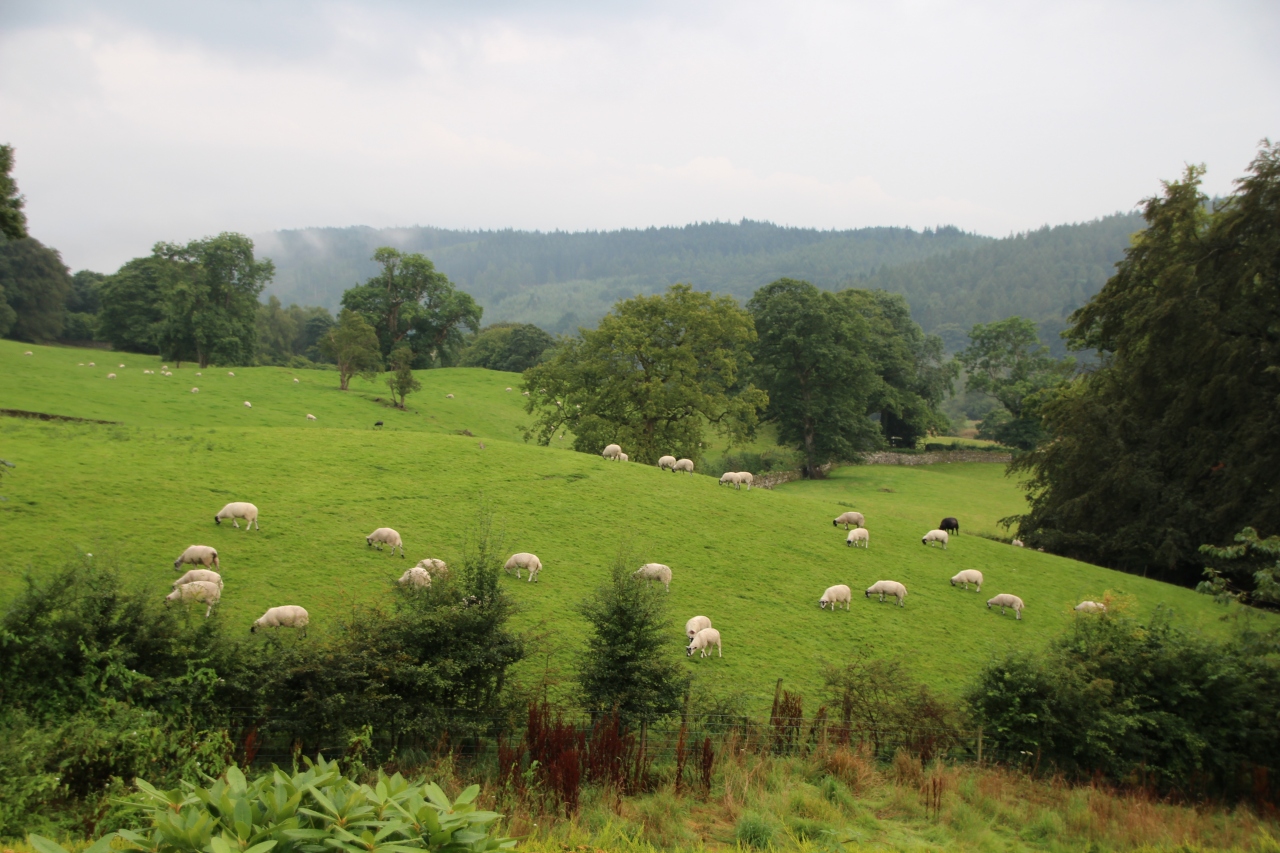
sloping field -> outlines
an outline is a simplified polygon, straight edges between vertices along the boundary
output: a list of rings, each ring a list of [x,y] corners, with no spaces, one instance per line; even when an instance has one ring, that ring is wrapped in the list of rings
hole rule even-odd
[[[453,561],[482,501],[492,507],[508,551],[533,550],[546,565],[539,584],[506,581],[522,607],[518,624],[544,636],[524,676],[551,671],[567,680],[583,629],[575,607],[604,577],[620,542],[630,539],[638,558],[673,566],[671,655],[683,657],[682,621],[698,613],[709,616],[724,635],[725,658],[686,661],[707,689],[750,696],[754,707],[767,705],[775,678],[812,695],[820,690],[822,666],[861,650],[902,657],[936,687],[955,694],[992,655],[1042,644],[1073,619],[1072,604],[1113,590],[1145,614],[1164,604],[1205,632],[1224,633],[1223,608],[1190,591],[963,534],[946,551],[921,546],[920,536],[948,513],[960,517],[963,531],[995,530],[995,520],[1020,509],[1021,495],[996,464],[962,464],[921,468],[845,468],[828,482],[792,484],[777,490],[731,491],[709,477],[679,475],[519,441],[524,416],[517,376],[478,370],[429,371],[407,414],[381,406],[375,384],[341,395],[333,373],[260,368],[177,372],[174,378],[140,373],[156,360],[95,351],[32,347],[0,341],[0,407],[122,422],[106,425],[0,418],[0,456],[17,464],[0,489],[0,605],[20,590],[23,572],[41,573],[85,553],[116,560],[132,578],[164,595],[175,577],[171,562],[188,544],[211,544],[220,550],[226,587],[219,615],[238,630],[273,604],[302,603],[320,628],[355,602],[377,600],[406,567],[429,555]],[[847,583],[857,591],[883,577],[903,581],[911,591],[904,609],[855,598],[851,612],[823,612],[815,603],[828,584]],[[261,510],[260,532],[213,525],[213,513],[230,500],[252,500]],[[867,514],[871,549],[849,549],[830,519],[849,505]],[[366,548],[363,536],[383,525],[399,529],[410,551],[408,561]],[[1023,622],[984,608],[984,599],[1006,590],[1028,602]],[[988,576],[982,595],[953,589],[946,579],[962,568],[979,568]]]

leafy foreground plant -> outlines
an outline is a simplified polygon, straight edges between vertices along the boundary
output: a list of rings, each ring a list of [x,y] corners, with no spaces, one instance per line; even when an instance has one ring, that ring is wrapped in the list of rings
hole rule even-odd
[[[290,777],[278,769],[251,782],[234,766],[206,788],[186,783],[185,788],[162,792],[140,779],[135,781],[144,798],[136,807],[151,814],[152,828],[144,833],[124,829],[96,841],[85,853],[108,853],[117,837],[126,843],[113,849],[153,853],[312,853],[336,850],[351,853],[414,853],[421,850],[476,853],[513,849],[516,840],[496,835],[497,813],[477,810],[474,801],[479,792],[478,784],[465,789],[453,803],[435,783],[408,782],[398,773],[390,777],[380,772],[376,786],[361,785],[343,776],[336,763],[319,758],[304,771]],[[46,838],[32,834],[29,840],[38,853],[68,853],[63,847]]]

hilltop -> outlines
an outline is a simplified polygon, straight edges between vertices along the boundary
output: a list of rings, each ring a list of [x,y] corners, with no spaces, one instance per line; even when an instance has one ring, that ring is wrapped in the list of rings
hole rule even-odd
[[[776,677],[809,694],[820,692],[822,666],[860,650],[905,658],[930,683],[953,696],[991,656],[1040,645],[1070,622],[1073,603],[1113,591],[1141,614],[1165,605],[1205,633],[1224,633],[1223,608],[1189,590],[995,542],[972,534],[997,531],[996,520],[1020,509],[1020,492],[997,465],[977,463],[908,468],[870,466],[841,469],[827,482],[790,484],[776,490],[730,491],[704,475],[687,476],[524,443],[519,376],[475,369],[425,370],[407,413],[386,407],[373,383],[341,394],[334,373],[267,368],[176,370],[174,377],[142,374],[161,365],[155,358],[88,350],[36,347],[4,341],[0,343],[0,396],[6,407],[112,422],[103,424],[0,418],[0,455],[18,465],[0,486],[0,604],[17,592],[27,571],[37,576],[87,553],[117,563],[130,578],[162,595],[174,580],[173,557],[193,542],[219,547],[227,586],[217,617],[239,630],[271,604],[302,603],[313,612],[318,629],[356,602],[376,601],[413,560],[429,556],[455,560],[481,503],[489,505],[506,535],[506,549],[538,552],[546,567],[539,584],[505,580],[521,608],[516,624],[539,637],[520,677],[562,685],[570,677],[583,626],[575,606],[603,578],[620,542],[629,539],[641,558],[669,563],[677,573],[670,592],[673,656],[683,657],[680,624],[695,613],[709,615],[724,634],[724,659],[685,661],[709,691],[744,695],[754,709],[766,704]],[[825,586],[843,581],[858,589],[889,576],[911,589],[905,609],[855,599],[851,612],[822,612],[815,604]],[[262,530],[246,532],[211,523],[223,502],[250,499],[260,506]],[[871,549],[848,549],[829,519],[850,506],[867,514]],[[367,549],[362,537],[381,524],[401,531],[412,561]],[[964,530],[947,551],[921,546],[919,537],[947,513],[959,516]],[[984,609],[985,597],[1007,589],[1028,601],[1023,622]],[[946,579],[962,568],[980,568],[989,576],[983,595],[952,589]]]

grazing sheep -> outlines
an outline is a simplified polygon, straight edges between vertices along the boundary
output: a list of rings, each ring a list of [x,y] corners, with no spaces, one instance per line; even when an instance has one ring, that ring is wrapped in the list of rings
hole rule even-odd
[[[625,462],[629,461],[629,456],[625,453],[620,453],[618,459],[620,461]]]
[[[833,526],[839,526],[843,524],[846,530],[852,527],[862,527],[866,524],[862,513],[853,511],[847,511],[833,520]]]
[[[869,531],[865,528],[855,528],[849,531],[846,541],[846,546],[855,546],[860,542],[863,548],[869,548]]]
[[[1013,539],[1011,543],[1013,546],[1021,548],[1025,547],[1023,541],[1019,539]]]
[[[309,615],[305,608],[295,605],[271,607],[251,625],[251,633],[255,633],[260,628],[278,628],[282,627],[299,628],[303,630],[303,636],[306,636],[306,629],[309,623]]]
[[[874,584],[865,591],[865,595],[868,599],[874,594],[878,594],[880,602],[885,602],[885,595],[896,596],[900,607],[904,607],[904,601],[907,594],[906,586],[898,582],[889,580],[881,580]]]
[[[983,573],[974,569],[968,569],[958,573],[950,579],[951,586],[962,585],[967,590],[970,583],[975,584],[975,591],[980,592],[983,581]]]
[[[448,565],[442,560],[434,558],[427,558],[420,561],[416,567],[426,570],[434,578],[442,578],[448,575]]]
[[[1105,604],[1089,600],[1085,600],[1074,607],[1074,611],[1093,613],[1102,612],[1106,612],[1107,609]]]
[[[833,613],[839,603],[844,603],[847,611],[850,607],[851,601],[851,590],[849,586],[843,584],[839,584],[827,588],[819,600],[820,608],[825,609],[830,606]]]
[[[201,372],[198,372],[194,375],[198,377],[203,375],[202,374]]]
[[[230,371],[228,371],[228,375],[233,377],[235,376],[234,372]]]
[[[312,414],[308,413],[306,416],[306,420],[314,421],[318,419]]]
[[[958,536],[960,529],[958,520],[954,517],[946,517],[941,522],[939,527],[942,531],[950,533],[953,532]]]
[[[606,459],[617,460],[622,452],[621,447],[617,444],[608,444],[603,450],[601,456]]]
[[[32,356],[34,352],[30,351],[26,351],[22,354],[25,356]]]
[[[508,571],[514,569],[519,580],[521,569],[526,569],[528,573],[528,581],[532,583],[543,568],[540,559],[533,553],[521,552],[511,556],[504,565],[504,569]]]
[[[122,369],[126,367],[127,366],[123,363],[119,364],[118,367]]]
[[[173,587],[175,589],[186,584],[200,581],[213,583],[222,588],[223,582],[220,574],[211,570],[205,569],[191,569],[174,582]]]
[[[84,363],[78,363],[77,367],[78,366],[85,366]]]
[[[694,462],[687,458],[682,458],[676,462],[672,468],[672,472],[681,471],[687,472],[691,476],[694,474]]]
[[[162,370],[167,370],[168,368],[167,364],[162,364]]]
[[[736,485],[738,482],[738,474],[735,472],[725,472],[720,478],[717,485],[725,485],[726,483],[730,485]]]
[[[677,459],[673,456],[668,455],[666,456],[662,456],[658,461],[658,466],[661,470],[674,469]]]
[[[166,598],[166,602],[175,601],[198,601],[207,605],[206,612],[206,619],[211,613],[212,607],[220,601],[221,584],[207,581],[194,581],[175,588]]]
[[[509,386],[505,388],[506,393],[507,392],[511,392],[513,390],[512,387]]]
[[[148,369],[144,369],[143,371],[144,375],[152,374],[155,372],[153,371]]]
[[[431,586],[431,575],[427,570],[418,566],[416,566],[405,571],[398,581],[399,585],[411,585],[419,588]]]
[[[384,422],[381,420],[377,420],[374,425],[374,428],[379,429],[383,428]]]
[[[446,399],[454,399],[454,394],[450,393],[445,395]]]
[[[224,506],[215,516],[215,523],[220,524],[222,519],[232,519],[234,527],[239,528],[237,518],[246,520],[245,531],[252,524],[255,529],[259,529],[257,520],[258,516],[258,510],[256,506],[247,502],[232,502]]]
[[[528,391],[523,391],[522,394],[524,396],[530,396],[530,392]]]
[[[663,583],[668,593],[672,575],[672,571],[669,566],[656,563],[648,563],[639,568],[633,575],[642,579],[659,581]]]
[[[207,567],[211,565],[220,567],[218,553],[213,547],[202,545],[191,545],[173,562],[175,571],[180,570],[180,566],[184,564],[198,564]]]
[[[366,538],[367,545],[371,546],[377,543],[377,550],[382,550],[383,543],[390,545],[390,554],[394,555],[396,548],[400,549],[402,560],[405,556],[401,538],[396,530],[389,528],[381,527],[376,529],[370,534]]]
[[[738,482],[738,488],[740,489],[742,485],[746,485],[749,492],[754,482],[754,477],[752,473],[748,472],[737,472]]]
[[[244,406],[247,408],[252,408],[252,404],[248,401],[244,401]]]
[[[698,632],[704,629],[713,627],[711,621],[708,617],[698,615],[688,620],[686,624],[686,635],[687,639],[692,640]]]
[[[114,379],[116,378],[116,374],[114,373],[109,373],[106,378],[109,379]]]
[[[301,381],[296,377],[292,379],[294,383],[298,383]]]
[[[987,601],[987,605],[988,609],[998,605],[1001,609],[1001,615],[1004,615],[1005,609],[1010,607],[1014,610],[1017,620],[1021,620],[1021,614],[1024,608],[1024,602],[1018,597],[1011,594],[1000,594]]]
[[[936,529],[930,531],[923,536],[921,542],[927,546],[934,542],[941,543],[942,547],[946,550],[949,539],[948,533],[940,529]]]
[[[687,656],[691,657],[694,651],[700,651],[703,658],[708,657],[710,647],[714,645],[719,651],[719,657],[723,657],[720,633],[717,629],[708,627],[700,630],[694,636],[686,650]]]
[[[199,391],[198,387],[193,387],[190,392],[194,394],[199,393]]]
[[[94,362],[90,362],[89,361],[88,366],[96,366],[96,363]]]

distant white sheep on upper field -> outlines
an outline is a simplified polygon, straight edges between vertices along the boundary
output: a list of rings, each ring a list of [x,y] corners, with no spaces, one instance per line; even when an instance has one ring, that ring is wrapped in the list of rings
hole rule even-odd
[[[676,462],[672,468],[673,472],[679,471],[686,472],[692,476],[694,472],[694,463],[691,459],[683,458]]]
[[[865,520],[862,513],[854,511],[847,511],[833,520],[833,526],[837,526],[844,525],[846,529],[853,527],[861,527],[865,525]]]
[[[251,625],[251,633],[255,633],[260,628],[277,628],[284,627],[302,629],[304,637],[309,623],[309,615],[305,608],[295,605],[284,605],[270,608]]]
[[[247,408],[252,408],[252,406],[251,402],[247,401],[245,401],[243,405]]]
[[[703,658],[707,657],[712,646],[716,647],[722,659],[723,655],[720,633],[717,629],[708,627],[698,631],[687,648],[687,656],[691,657],[694,651],[700,651]]]
[[[233,502],[225,505],[215,516],[215,523],[220,524],[222,519],[232,519],[234,527],[239,528],[238,519],[244,519],[246,523],[246,532],[251,525],[258,530],[258,510],[256,506],[247,502]]]
[[[445,395],[446,399],[454,399],[454,394],[450,393]]]
[[[983,573],[974,569],[968,569],[960,572],[951,578],[950,582],[952,586],[962,585],[967,590],[970,583],[976,584],[976,591],[980,592],[983,581]]]
[[[933,543],[940,543],[945,551],[949,540],[949,534],[945,531],[938,529],[927,532],[922,538],[922,544],[929,545]]]
[[[399,533],[392,528],[381,527],[376,529],[365,538],[368,546],[377,545],[377,549],[381,551],[384,544],[390,545],[390,554],[394,555],[396,549],[400,548],[401,558],[405,557],[402,541]]]
[[[849,531],[846,541],[846,546],[856,546],[859,542],[863,548],[869,548],[869,531],[865,528],[855,528]]]
[[[1021,614],[1024,608],[1024,603],[1018,596],[1010,594],[1000,594],[987,601],[987,605],[988,609],[997,606],[1001,608],[1001,615],[1004,615],[1005,609],[1009,608],[1013,609],[1017,620],[1021,620]]]
[[[616,444],[610,444],[605,446],[601,453],[602,457],[606,459],[617,460],[620,456],[622,452],[620,445]]]
[[[174,570],[179,570],[182,564],[199,564],[207,567],[211,565],[220,567],[218,553],[213,547],[202,545],[191,545],[174,561]]]
[[[221,587],[223,583],[221,576],[218,572],[206,569],[191,569],[174,582],[173,587],[175,589],[186,584],[201,581],[214,583]]]
[[[33,355],[33,351],[26,351],[22,354],[25,356],[31,356]]]
[[[193,387],[190,392],[194,394],[199,393],[199,391],[198,387]]]
[[[518,580],[522,569],[528,570],[528,581],[533,582],[542,569],[542,563],[536,555],[526,552],[520,552],[511,556],[504,565],[504,569],[508,571],[514,569]]]
[[[1073,608],[1075,611],[1092,613],[1101,612],[1106,612],[1107,609],[1104,603],[1087,600],[1081,602]]]
[[[114,373],[109,373],[106,378],[109,379],[114,379],[116,378],[116,374]]]
[[[512,387],[509,386],[505,388],[506,393],[507,392],[511,392],[513,390]]]
[[[673,469],[677,461],[674,456],[666,455],[668,456],[662,456],[658,461],[658,467],[662,470]]]
[[[865,591],[865,596],[869,598],[873,595],[879,595],[879,602],[884,602],[887,595],[896,597],[900,607],[904,607],[904,601],[907,594],[906,586],[898,582],[889,580],[881,580],[874,584]]]
[[[305,419],[313,421],[318,419],[312,414],[308,413]]]
[[[166,596],[166,602],[173,601],[198,601],[206,604],[206,619],[211,613],[212,607],[220,601],[221,584],[204,581],[194,581],[178,587]]]
[[[712,621],[706,616],[699,615],[689,619],[686,624],[686,635],[687,639],[692,640],[700,630],[712,627]]]
[[[233,377],[235,376],[234,372],[230,371],[228,371],[228,375]]]
[[[845,609],[849,610],[851,602],[851,590],[849,586],[843,584],[839,584],[827,588],[819,600],[820,608],[825,609],[829,606],[834,613],[837,604],[842,603],[846,605]]]
[[[644,565],[634,572],[633,576],[643,579],[650,580],[656,580],[663,583],[668,593],[672,577],[672,571],[669,566],[663,564],[653,563],[649,563]]]

